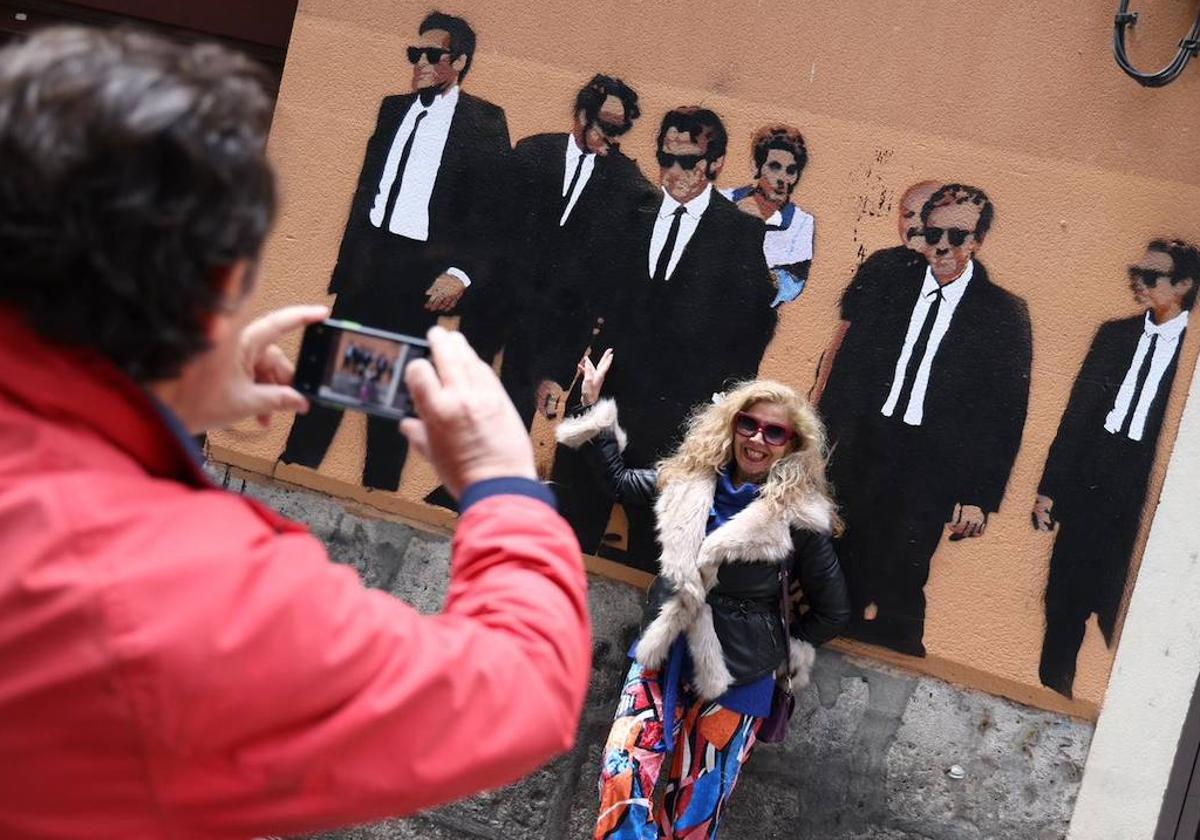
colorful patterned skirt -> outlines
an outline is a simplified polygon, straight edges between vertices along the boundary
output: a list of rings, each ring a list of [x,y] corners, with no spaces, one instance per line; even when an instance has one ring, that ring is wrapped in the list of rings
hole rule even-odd
[[[718,702],[698,700],[687,685],[682,686],[673,717],[673,751],[668,754],[663,717],[663,688],[657,671],[645,670],[635,661],[629,671],[605,749],[599,784],[600,806],[594,837],[600,840],[715,840],[722,815],[741,771],[752,750],[762,718],[742,714],[722,707]],[[669,754],[670,766],[668,778],[660,780],[664,760]]]

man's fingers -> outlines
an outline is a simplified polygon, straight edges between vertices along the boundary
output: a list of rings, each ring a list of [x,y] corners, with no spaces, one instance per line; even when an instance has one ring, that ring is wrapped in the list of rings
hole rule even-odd
[[[258,416],[269,415],[275,412],[283,411],[305,412],[308,408],[308,402],[306,398],[288,385],[260,384],[253,386],[248,397],[245,413]]]
[[[425,416],[430,416],[435,412],[436,397],[442,386],[435,368],[427,359],[417,359],[407,364],[405,372],[405,382],[408,388],[418,415]]]
[[[400,421],[400,431],[408,440],[411,446],[417,450],[426,460],[430,460],[428,434],[424,422],[416,418],[408,417]]]
[[[256,372],[266,382],[276,384],[290,384],[294,375],[294,365],[284,352],[276,345],[272,344],[263,352],[261,361]]]
[[[274,342],[280,337],[296,329],[326,319],[330,313],[328,307],[317,305],[295,305],[275,310],[264,315],[249,324],[243,332],[243,340],[248,346],[258,350]]]
[[[460,333],[453,333],[439,327],[434,327],[429,331],[428,336],[431,346],[433,362],[436,368],[438,377],[447,388],[465,387],[469,384],[471,377],[471,362],[478,359]]]

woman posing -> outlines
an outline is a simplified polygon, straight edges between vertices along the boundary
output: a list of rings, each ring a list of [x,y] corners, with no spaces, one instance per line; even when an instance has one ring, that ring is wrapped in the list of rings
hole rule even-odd
[[[633,658],[606,746],[600,780],[600,810],[594,836],[599,840],[667,838],[694,840],[716,838],[723,811],[764,719],[771,714],[777,676],[800,688],[807,684],[816,646],[834,637],[848,621],[850,608],[844,580],[829,538],[839,522],[825,477],[825,432],[810,405],[785,384],[763,380],[746,383],[693,413],[679,449],[653,469],[631,469],[622,462],[623,437],[612,400],[596,400],[613,356],[610,349],[595,367],[588,359],[581,366],[585,412],[560,425],[559,442],[582,451],[619,503],[654,507],[661,550],[660,573],[650,588],[644,632],[630,653]],[[802,591],[808,608],[786,625],[780,583],[790,578]]]

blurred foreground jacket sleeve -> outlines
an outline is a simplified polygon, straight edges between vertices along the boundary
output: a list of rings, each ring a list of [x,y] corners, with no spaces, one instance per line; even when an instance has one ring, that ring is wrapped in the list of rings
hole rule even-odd
[[[180,604],[157,625],[149,613],[138,623],[158,636],[155,659],[127,682],[146,730],[149,767],[167,811],[202,834],[290,833],[417,811],[515,780],[573,745],[591,668],[585,576],[573,532],[545,503],[518,495],[486,497],[464,514],[454,540],[451,582],[443,614],[425,617],[388,594],[365,589],[351,569],[328,563],[323,547],[309,535],[261,536],[244,562],[205,569],[200,563],[142,605]]]

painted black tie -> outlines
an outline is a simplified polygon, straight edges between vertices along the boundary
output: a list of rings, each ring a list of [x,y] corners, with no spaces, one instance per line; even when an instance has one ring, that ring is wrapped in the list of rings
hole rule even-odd
[[[921,362],[924,357],[944,296],[941,287],[928,294],[937,295],[927,313],[905,369],[902,387],[897,404],[897,408],[902,418],[907,409]]]
[[[407,164],[411,154],[417,132],[422,121],[428,114],[428,110],[424,110],[417,117],[410,133],[405,142],[389,196],[384,217],[384,228],[390,227],[390,221],[397,202],[404,177]]]
[[[565,221],[564,215],[570,205],[571,199],[581,176],[582,169],[588,156],[587,154],[581,154],[578,159],[577,165],[567,190],[563,198],[560,210],[560,224]]]
[[[1135,387],[1119,433],[1121,437],[1128,437],[1133,419],[1135,414],[1147,381],[1155,352],[1158,333],[1151,334],[1147,351],[1138,370]]]
[[[668,269],[680,229],[682,216],[686,212],[686,208],[681,205],[673,213],[674,217],[669,230],[668,235],[658,258],[652,280],[656,282],[663,282],[667,281]]]

